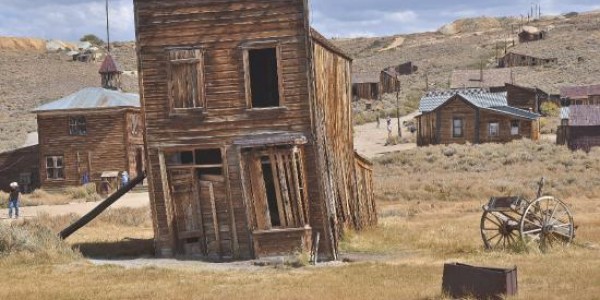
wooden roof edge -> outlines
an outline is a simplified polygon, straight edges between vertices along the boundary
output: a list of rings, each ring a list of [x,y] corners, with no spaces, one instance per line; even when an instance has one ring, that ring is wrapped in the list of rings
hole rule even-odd
[[[130,111],[128,110],[137,111],[141,111],[141,107],[125,106],[119,106],[117,107],[93,108],[69,109],[58,110],[36,111],[31,112],[36,114],[48,116],[49,115],[60,115],[83,114],[87,115],[92,114],[105,114],[110,112],[119,111]]]
[[[311,27],[310,30],[310,37],[315,41],[325,48],[351,61],[355,60],[348,54],[332,43],[315,29]]]
[[[35,145],[26,146],[24,147],[20,147],[15,149],[9,150],[2,152],[0,152],[0,156],[8,155],[20,152],[22,151],[33,150],[36,148],[40,149],[39,148],[39,144],[35,144]]]

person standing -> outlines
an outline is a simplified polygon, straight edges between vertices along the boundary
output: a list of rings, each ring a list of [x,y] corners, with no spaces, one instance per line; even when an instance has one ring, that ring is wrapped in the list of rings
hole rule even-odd
[[[121,180],[122,187],[126,186],[129,182],[129,175],[127,171],[123,171],[122,173]]]
[[[9,194],[8,203],[9,214],[9,218],[12,218],[13,212],[13,208],[15,213],[15,218],[19,218],[19,208],[20,194],[19,187],[18,183],[14,182],[13,181],[10,185],[11,190]]]

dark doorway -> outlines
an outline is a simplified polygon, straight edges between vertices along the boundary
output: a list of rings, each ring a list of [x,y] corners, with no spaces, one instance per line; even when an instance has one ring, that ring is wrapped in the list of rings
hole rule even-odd
[[[274,176],[272,168],[271,163],[268,157],[264,157],[262,160],[263,177],[265,185],[268,207],[270,215],[271,221],[271,226],[276,227],[281,226],[281,221],[279,217],[279,206],[278,208],[276,189],[274,181]]]
[[[250,75],[252,98],[252,107],[255,108],[276,107],[280,105],[278,76],[277,57],[276,48],[267,48],[261,49],[249,50],[249,59]]]

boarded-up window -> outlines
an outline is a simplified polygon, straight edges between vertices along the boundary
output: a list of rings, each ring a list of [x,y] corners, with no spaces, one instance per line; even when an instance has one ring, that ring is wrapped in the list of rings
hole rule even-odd
[[[47,178],[51,180],[59,180],[64,179],[64,168],[63,163],[64,159],[63,156],[49,156],[47,157],[46,158],[46,162]]]
[[[270,48],[248,49],[245,55],[247,76],[246,79],[246,87],[248,91],[247,95],[250,108],[262,108],[277,107],[281,105],[280,92],[279,71],[278,62],[277,47],[268,47]]]
[[[86,118],[82,116],[77,116],[75,117],[70,117],[69,120],[69,131],[70,135],[77,135],[82,136],[87,134],[86,122]]]
[[[454,138],[463,137],[464,132],[463,127],[463,119],[459,118],[455,118],[453,119],[452,128],[452,133]]]
[[[254,227],[259,230],[268,230],[274,228],[298,228],[308,225],[308,207],[303,164],[301,150],[296,147],[274,147],[266,150],[249,150],[244,153],[245,169],[248,178],[247,187],[254,211]]]
[[[203,61],[203,53],[201,49],[169,49],[169,65],[168,72],[169,82],[168,86],[169,90],[169,97],[171,108],[175,110],[180,109],[184,109],[205,108]]]

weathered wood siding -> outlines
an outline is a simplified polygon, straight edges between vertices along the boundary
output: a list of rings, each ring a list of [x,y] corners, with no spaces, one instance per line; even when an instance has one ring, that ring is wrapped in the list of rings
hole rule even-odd
[[[381,93],[395,93],[399,90],[400,86],[400,82],[395,78],[389,74],[385,72],[382,71],[381,74],[380,78],[381,86]]]
[[[39,171],[39,145],[35,145],[6,152],[0,154],[0,190],[5,191],[9,191],[11,182],[18,182],[22,192],[30,192],[39,187],[40,186]],[[21,175],[29,175],[30,184],[22,181]]]
[[[330,218],[334,218],[333,223],[341,228],[334,228],[334,245],[337,249],[337,242],[343,226],[356,229],[372,224],[371,219],[374,207],[371,198],[364,196],[372,189],[369,174],[360,177],[365,180],[363,185],[357,177],[357,169],[354,150],[351,103],[351,88],[350,84],[351,72],[351,61],[336,54],[316,42],[314,46],[314,61],[316,93],[314,106],[318,146],[325,157],[323,161],[326,163],[326,190],[332,192],[328,196]],[[363,190],[364,194],[359,195],[359,189]],[[361,170],[368,173],[370,170]]]
[[[128,109],[119,110],[70,112],[66,113],[38,113],[38,130],[40,146],[39,173],[43,189],[60,189],[81,184],[83,174],[88,171],[92,182],[99,182],[103,171],[126,171],[131,172],[129,161],[129,149],[126,132],[127,124],[127,114],[132,111]],[[46,160],[47,156],[63,156],[64,180],[48,180],[46,172]],[[87,135],[69,135],[69,120],[70,116],[85,116]]]
[[[355,99],[379,100],[381,97],[381,83],[353,83],[352,86],[352,93]]]
[[[566,145],[572,150],[580,150],[589,152],[593,147],[600,147],[600,126],[559,126],[557,134],[557,144],[562,145]]]
[[[438,144],[463,144],[467,142],[476,143],[477,139],[477,109],[456,95],[454,98],[439,108],[434,112],[436,115],[436,124],[434,132],[438,138],[433,140]],[[452,123],[454,118],[459,118],[463,120],[463,137],[453,137],[453,131]]]
[[[249,258],[254,257],[252,235],[242,181],[240,146],[233,145],[235,141],[264,133],[300,133],[309,138],[309,144],[305,146],[307,178],[311,205],[311,225],[315,231],[322,231],[325,227],[323,196],[318,188],[320,179],[317,175],[312,139],[308,73],[308,26],[305,2],[301,0],[253,1],[163,1],[135,0],[135,7],[137,40],[139,51],[141,93],[146,125],[146,145],[148,152],[148,165],[152,207],[155,224],[157,254],[169,256],[177,253],[174,238],[174,221],[167,173],[159,158],[164,151],[185,147],[213,147],[225,149],[228,179],[226,190],[232,216],[232,233],[238,240],[233,242],[238,249],[235,258]],[[206,108],[199,111],[192,111],[185,115],[171,115],[169,111],[167,66],[169,57],[166,49],[175,47],[198,47],[203,49],[203,71]],[[245,85],[247,75],[244,71],[244,48],[247,43],[275,42],[279,48],[278,53],[279,75],[281,94],[280,107],[269,109],[252,109],[248,107]]]
[[[507,68],[522,66],[546,66],[556,64],[559,60],[556,58],[540,58],[521,54],[513,53],[507,53],[504,57],[500,59],[500,64],[499,62],[500,67]]]

